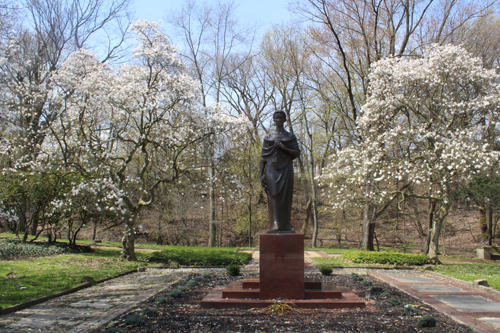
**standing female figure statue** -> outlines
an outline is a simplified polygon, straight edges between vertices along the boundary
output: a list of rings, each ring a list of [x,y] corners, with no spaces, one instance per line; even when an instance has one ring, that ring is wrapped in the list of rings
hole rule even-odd
[[[289,132],[284,129],[284,124],[286,120],[286,113],[281,110],[277,110],[273,115],[273,119],[275,126],[275,131],[266,135],[263,142],[260,164],[260,177],[262,185],[267,193],[268,203],[268,211],[270,223],[270,229],[267,233],[295,233],[291,228],[291,209],[293,193],[293,183],[294,177],[293,164],[293,160],[300,156],[300,152],[297,139],[294,134]]]

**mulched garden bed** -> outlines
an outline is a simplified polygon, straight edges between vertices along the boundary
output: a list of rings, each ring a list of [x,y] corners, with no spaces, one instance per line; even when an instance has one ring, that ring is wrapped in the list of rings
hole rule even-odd
[[[240,280],[248,276],[231,277],[224,274],[201,275],[194,274],[178,284],[171,287],[155,297],[139,305],[137,309],[123,315],[109,327],[98,332],[138,332],[142,333],[179,332],[380,332],[393,333],[426,332],[472,332],[471,328],[460,324],[414,298],[371,276],[362,276],[364,281],[356,281],[349,275],[322,276],[325,281],[334,281],[337,285],[348,287],[367,301],[367,307],[362,309],[351,309],[317,310],[303,309],[283,315],[269,314],[263,309],[250,309],[246,310],[236,309],[201,309],[199,303],[215,286],[228,284],[231,280]],[[437,320],[436,327],[421,327],[417,322],[424,316],[432,316]]]

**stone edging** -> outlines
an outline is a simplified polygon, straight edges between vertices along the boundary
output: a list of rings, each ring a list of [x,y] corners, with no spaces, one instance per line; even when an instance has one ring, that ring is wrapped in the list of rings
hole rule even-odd
[[[62,291],[55,294],[45,296],[25,302],[9,307],[4,308],[0,307],[0,315],[12,313],[32,306],[49,300],[54,298],[72,293],[92,286],[113,279],[133,273],[138,272],[145,271],[145,268],[140,267],[136,269],[119,274],[115,276],[99,280],[92,283],[87,282],[71,288]]]

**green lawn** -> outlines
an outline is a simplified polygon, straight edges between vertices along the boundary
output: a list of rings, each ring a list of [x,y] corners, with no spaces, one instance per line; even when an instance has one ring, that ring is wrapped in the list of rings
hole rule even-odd
[[[455,278],[465,281],[473,281],[477,279],[486,279],[490,287],[500,291],[500,265],[488,264],[470,263],[446,262],[441,265],[433,267],[433,271]]]
[[[119,261],[120,249],[98,248],[93,253],[85,254],[76,254],[62,255],[25,260],[0,261],[0,307],[7,307],[40,297],[56,293],[81,284],[81,277],[86,276],[92,276],[96,280],[112,277],[124,272],[149,265],[141,261],[135,262]],[[136,253],[139,259],[147,253],[139,250]]]

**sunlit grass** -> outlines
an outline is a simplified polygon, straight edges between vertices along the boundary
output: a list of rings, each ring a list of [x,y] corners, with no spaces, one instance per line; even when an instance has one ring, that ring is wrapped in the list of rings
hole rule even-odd
[[[465,263],[461,263],[445,262],[444,264],[433,267],[433,271],[455,278],[465,281],[473,281],[479,279],[486,279],[490,287],[500,291],[500,265],[488,264]]]
[[[82,277],[91,276],[96,280],[114,277],[121,273],[146,266],[154,266],[141,261],[133,262],[119,260],[120,249],[98,248],[92,253],[62,255],[25,260],[0,261],[0,307],[6,307],[18,304],[29,300],[56,293],[81,284]],[[138,250],[136,254],[139,259],[148,253]]]

